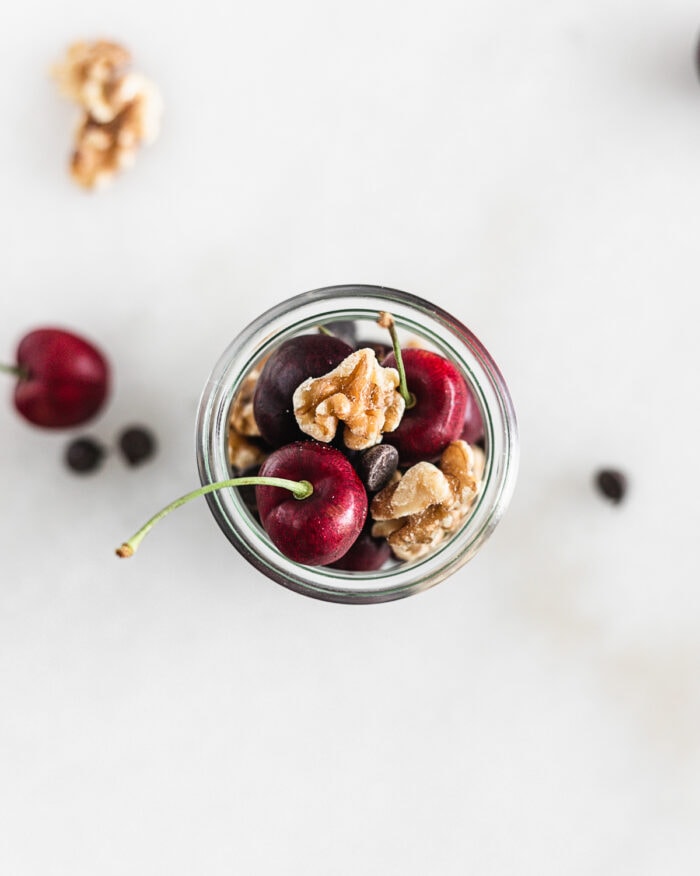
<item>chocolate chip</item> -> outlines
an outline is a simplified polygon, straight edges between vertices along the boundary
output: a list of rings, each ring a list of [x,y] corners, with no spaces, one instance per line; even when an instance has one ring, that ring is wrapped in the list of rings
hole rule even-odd
[[[104,447],[91,438],[79,438],[72,441],[66,448],[65,459],[66,464],[72,471],[83,474],[95,471],[102,463],[105,453]]]
[[[118,440],[120,449],[128,464],[133,466],[141,464],[151,457],[155,453],[156,443],[153,434],[146,428],[137,426],[133,426],[126,429],[121,433]]]
[[[377,492],[385,486],[396,470],[398,464],[399,454],[395,447],[385,444],[378,444],[361,452],[356,464],[358,474],[369,492]]]
[[[625,496],[627,489],[627,478],[622,472],[612,469],[602,469],[596,473],[595,482],[597,488],[601,494],[615,504],[619,504]]]

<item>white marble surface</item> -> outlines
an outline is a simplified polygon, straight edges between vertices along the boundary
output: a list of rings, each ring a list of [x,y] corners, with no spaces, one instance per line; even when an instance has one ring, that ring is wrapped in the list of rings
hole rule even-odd
[[[38,324],[59,323],[88,333],[108,350],[117,376],[111,405],[89,431],[107,442],[131,420],[156,425],[162,446],[156,462],[134,473],[113,456],[98,477],[77,479],[61,467],[65,437],[34,430],[2,407],[0,574],[0,872],[13,876],[108,876],[166,874],[330,876],[412,874],[690,876],[700,871],[700,605],[697,548],[697,330],[700,91],[691,62],[700,13],[690,0],[640,4],[634,0],[475,0],[227,3],[205,0],[188,8],[160,2],[66,0],[54,5],[28,0],[0,10],[0,218],[2,301],[0,359],[9,359],[21,334]],[[111,550],[160,504],[196,484],[192,427],[199,393],[212,364],[233,335],[261,309],[302,290],[342,282],[386,283],[427,297],[459,315],[488,345],[510,381],[522,428],[522,472],[510,512],[480,556],[453,578],[421,596],[374,608],[328,605],[292,594],[250,570],[219,533],[204,503],[179,511],[125,564]],[[167,111],[162,137],[110,191],[91,198],[75,188],[64,170],[74,111],[57,97],[45,71],[72,39],[103,35],[121,38],[163,90]],[[590,475],[602,463],[620,464],[632,478],[628,503],[612,509],[592,492]]]

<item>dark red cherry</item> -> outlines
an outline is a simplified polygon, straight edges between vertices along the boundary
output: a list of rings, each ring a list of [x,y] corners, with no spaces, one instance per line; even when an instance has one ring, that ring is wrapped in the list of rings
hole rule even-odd
[[[371,520],[369,525],[365,527],[348,551],[340,559],[328,565],[332,568],[340,570],[358,572],[379,570],[391,556],[391,548],[385,538],[373,538],[371,534]]]
[[[459,438],[463,428],[467,401],[467,387],[461,374],[453,363],[436,353],[425,349],[409,348],[401,351],[405,370],[408,390],[415,398],[414,406],[406,409],[397,430],[384,434],[384,441],[396,447],[399,452],[400,465],[411,465],[422,460],[435,460],[450,442]],[[396,367],[396,360],[393,352],[382,362],[385,367]]]
[[[298,336],[283,342],[269,357],[257,382],[254,398],[254,417],[263,439],[276,448],[306,437],[298,427],[293,410],[293,395],[298,386],[309,377],[318,377],[332,370],[354,351],[350,346],[338,338],[322,334]]]
[[[484,425],[481,412],[472,392],[467,387],[466,400],[465,418],[460,438],[471,445],[482,444],[484,440],[485,434]]]
[[[43,328],[31,332],[22,339],[17,350],[16,366],[12,369],[18,378],[14,393],[14,403],[17,410],[26,420],[38,426],[49,428],[65,428],[82,424],[97,414],[106,400],[109,390],[110,375],[107,360],[90,342],[70,332],[54,328]]]
[[[313,488],[312,494],[305,499],[297,499],[286,490],[266,485],[256,487],[257,506],[262,526],[280,551],[295,562],[308,565],[327,565],[339,559],[346,553],[357,538],[367,517],[368,505],[365,489],[351,464],[341,451],[331,446],[311,441],[303,441],[284,446],[274,451],[262,465],[259,473],[260,477],[275,477],[298,481],[309,481]]]

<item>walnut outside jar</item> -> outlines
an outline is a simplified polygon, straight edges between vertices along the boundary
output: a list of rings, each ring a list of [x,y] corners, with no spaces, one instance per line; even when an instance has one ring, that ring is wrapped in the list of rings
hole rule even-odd
[[[308,596],[341,603],[377,603],[397,599],[422,591],[448,577],[476,554],[502,517],[513,491],[518,466],[518,441],[516,417],[509,393],[499,369],[478,339],[454,317],[417,296],[388,288],[365,285],[347,285],[319,289],[289,298],[261,315],[236,337],[217,363],[203,391],[196,426],[197,460],[202,485],[231,478],[228,443],[231,408],[247,377],[280,343],[300,334],[316,333],[320,326],[347,321],[355,324],[359,341],[389,346],[388,332],[376,325],[380,311],[392,313],[403,345],[414,342],[445,357],[459,369],[479,407],[484,427],[484,470],[479,492],[461,526],[426,556],[409,562],[390,560],[377,572],[347,572],[324,566],[298,565],[281,553],[247,507],[240,489],[227,489],[208,494],[206,498],[217,523],[234,546],[256,569],[280,584]]]

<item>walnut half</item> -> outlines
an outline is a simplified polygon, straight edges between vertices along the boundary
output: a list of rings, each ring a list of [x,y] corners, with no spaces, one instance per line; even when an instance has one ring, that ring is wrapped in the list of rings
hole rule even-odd
[[[349,355],[334,369],[322,377],[306,379],[296,390],[292,399],[297,423],[303,432],[321,442],[328,443],[334,438],[340,421],[344,423],[343,441],[349,449],[361,450],[380,443],[384,432],[394,431],[399,424],[405,408],[404,400],[398,391],[399,377],[397,369],[381,367],[372,348],[363,348]]]
[[[153,83],[140,74],[127,71],[131,59],[128,50],[118,44],[102,40],[89,43],[80,41],[69,48],[63,61],[55,66],[53,72],[62,93],[81,106],[82,115],[76,131],[75,144],[70,166],[73,179],[86,188],[97,188],[110,181],[118,171],[132,164],[139,146],[153,141],[158,133],[162,108],[160,96]]]

